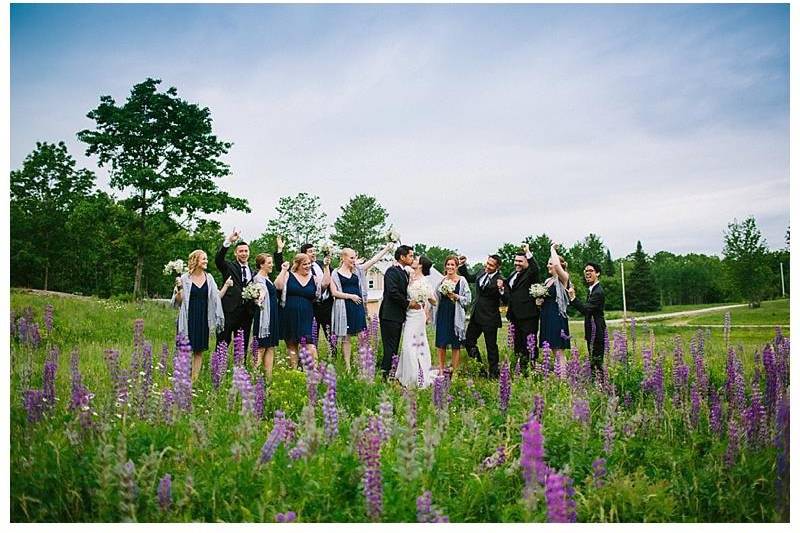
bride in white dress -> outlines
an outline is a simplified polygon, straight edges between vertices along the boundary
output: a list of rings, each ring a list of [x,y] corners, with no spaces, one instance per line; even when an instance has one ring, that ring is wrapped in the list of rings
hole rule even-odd
[[[402,342],[396,375],[397,380],[406,388],[416,387],[425,388],[431,385],[435,376],[431,370],[431,354],[427,335],[426,324],[432,315],[432,308],[437,303],[433,287],[437,277],[442,277],[437,271],[431,269],[431,261],[424,257],[415,259],[411,267],[412,271],[408,288],[409,299],[415,299],[425,305],[420,309],[408,309],[402,337]]]

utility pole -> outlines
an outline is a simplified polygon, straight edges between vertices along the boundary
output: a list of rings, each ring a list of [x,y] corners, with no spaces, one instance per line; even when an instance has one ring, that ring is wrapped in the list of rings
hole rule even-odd
[[[781,281],[782,289],[782,296],[785,298],[786,295],[785,292],[784,271],[782,261],[780,264]]]
[[[621,269],[622,289],[623,311],[623,323],[627,325],[627,314],[626,297],[625,290],[624,267],[624,263],[620,261]]]

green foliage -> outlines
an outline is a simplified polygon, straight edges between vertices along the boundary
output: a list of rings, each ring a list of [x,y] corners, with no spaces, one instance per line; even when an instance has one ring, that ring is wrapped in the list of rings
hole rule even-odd
[[[649,259],[644,252],[640,241],[637,241],[637,246],[636,251],[633,255],[633,267],[630,272],[629,278],[626,281],[626,293],[628,308],[637,311],[654,311],[660,309],[658,294],[656,288],[655,279],[651,270]]]
[[[265,235],[280,235],[284,237],[288,249],[296,251],[305,243],[317,244],[325,238],[327,230],[326,214],[322,210],[319,197],[305,192],[301,192],[294,196],[285,196],[280,198],[276,207],[277,217],[268,221]]]
[[[131,193],[123,204],[137,215],[135,242],[137,259],[133,290],[136,295],[144,294],[142,279],[150,244],[165,238],[180,218],[185,226],[197,219],[197,215],[222,212],[229,208],[249,212],[248,201],[230,195],[217,187],[215,180],[229,175],[229,166],[220,159],[231,148],[231,143],[219,140],[212,132],[210,110],[178,98],[177,88],[171,87],[164,92],[157,91],[160,80],[149,78],[134,86],[125,104],[118,106],[112,96],[101,96],[99,105],[86,116],[96,122],[96,130],[81,130],[77,137],[88,145],[86,156],[97,155],[99,167],[109,167],[110,186]]]
[[[334,223],[334,232],[331,238],[340,248],[349,247],[353,249],[362,257],[368,258],[373,256],[386,242],[388,212],[379,204],[376,198],[367,195],[359,194],[349,199],[348,204],[341,207],[342,212]]]
[[[458,256],[458,251],[456,250],[438,246],[430,246],[420,243],[412,245],[416,256],[425,256],[432,261],[434,268],[441,272],[444,272],[444,264],[447,257],[453,255]]]
[[[762,236],[753,217],[749,216],[740,223],[735,219],[729,224],[724,234],[724,247],[725,265],[740,294],[752,305],[757,306],[764,297],[767,275],[769,271],[766,264],[767,254],[766,242]]]

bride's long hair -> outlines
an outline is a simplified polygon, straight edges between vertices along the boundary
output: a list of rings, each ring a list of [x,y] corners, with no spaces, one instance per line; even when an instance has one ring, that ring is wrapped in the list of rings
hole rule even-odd
[[[425,276],[429,276],[431,272],[432,262],[430,259],[425,256],[420,256],[419,261],[421,268],[422,274]]]

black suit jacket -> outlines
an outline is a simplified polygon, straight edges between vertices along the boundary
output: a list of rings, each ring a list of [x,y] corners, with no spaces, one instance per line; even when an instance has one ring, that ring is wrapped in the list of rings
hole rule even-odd
[[[604,315],[604,310],[605,298],[602,286],[598,283],[590,293],[586,302],[584,303],[577,298],[570,302],[570,305],[579,311],[584,317],[585,335],[587,340],[591,340],[591,324],[593,318],[595,323],[595,340],[603,337],[603,332],[606,327]]]
[[[486,275],[485,271],[477,275],[470,274],[465,264],[458,268],[459,274],[464,277],[467,281],[476,285],[474,293],[475,296],[474,303],[471,313],[470,320],[480,325],[487,326],[501,327],[501,318],[499,310],[502,300],[497,284],[497,280],[503,278],[500,272],[496,272],[492,280],[487,284],[485,288],[481,288],[479,281]]]
[[[386,320],[397,322],[405,322],[408,305],[407,289],[409,282],[409,278],[403,268],[395,265],[387,269],[384,275],[384,283],[383,296],[379,312],[379,319]]]
[[[539,307],[535,305],[535,300],[530,294],[530,286],[540,282],[538,265],[535,260],[531,258],[527,269],[523,270],[519,273],[514,281],[513,287],[509,288],[507,280],[502,300],[508,304],[507,317],[510,321],[527,320],[538,318],[540,313]],[[511,280],[513,273],[507,278]]]
[[[226,257],[229,247],[220,246],[215,258],[215,264],[222,276],[222,283],[219,288],[230,276],[234,284],[226,292],[222,299],[223,311],[228,314],[246,305],[242,298],[242,291],[244,287],[241,281],[241,269],[239,263],[235,261],[227,261]],[[283,255],[280,251],[273,254],[274,264],[279,269],[283,261]],[[248,264],[251,276],[250,279],[257,273],[257,269]]]

